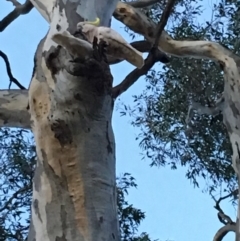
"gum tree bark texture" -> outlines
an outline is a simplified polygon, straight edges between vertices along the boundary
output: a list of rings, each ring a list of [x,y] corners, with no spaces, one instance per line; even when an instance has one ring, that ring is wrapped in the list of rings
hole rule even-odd
[[[66,30],[73,34],[76,29],[77,23],[86,19],[93,20],[99,16],[102,25],[109,25],[112,13],[116,6],[117,1],[103,0],[31,0],[37,9],[50,24],[50,28],[47,34],[38,46],[35,56],[35,69],[29,89],[29,104],[32,127],[36,143],[38,157],[34,179],[31,218],[31,222],[28,241],[102,241],[119,240],[119,235],[116,200],[115,176],[115,145],[111,122],[113,106],[113,100],[111,96],[112,78],[109,67],[105,62],[92,57],[74,56],[79,58],[75,61],[67,50],[52,41],[52,35]]]

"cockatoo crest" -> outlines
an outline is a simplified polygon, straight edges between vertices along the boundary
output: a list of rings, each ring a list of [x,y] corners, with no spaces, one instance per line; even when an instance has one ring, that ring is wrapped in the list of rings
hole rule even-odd
[[[115,57],[124,59],[138,68],[142,67],[144,63],[144,60],[142,56],[142,55],[143,54],[134,48],[127,42],[125,40],[122,36],[112,29],[107,27],[99,26],[100,27],[95,26],[100,23],[100,19],[96,19],[96,21],[92,22],[79,22],[77,25],[77,30],[80,30],[85,36],[87,40],[92,44],[95,36],[98,40],[98,42],[103,41],[108,45],[107,50],[107,54]]]

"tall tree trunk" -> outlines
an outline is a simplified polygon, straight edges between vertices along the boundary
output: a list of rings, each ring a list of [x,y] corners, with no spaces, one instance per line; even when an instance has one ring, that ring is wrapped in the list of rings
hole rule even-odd
[[[86,18],[92,21],[99,17],[103,26],[110,23],[112,13],[115,8],[117,1],[103,0],[56,0],[40,0],[36,1],[32,0],[33,4],[50,24],[49,32],[39,45],[35,57],[35,69],[29,89],[29,104],[32,126],[36,144],[38,157],[34,179],[30,232],[28,237],[28,241],[102,241],[119,240],[119,234],[116,201],[115,174],[115,145],[111,122],[113,106],[113,100],[111,95],[112,85],[112,78],[109,67],[105,62],[91,58],[82,58],[75,61],[66,49],[57,45],[52,40],[53,34],[67,30],[72,34],[76,31],[76,24]]]

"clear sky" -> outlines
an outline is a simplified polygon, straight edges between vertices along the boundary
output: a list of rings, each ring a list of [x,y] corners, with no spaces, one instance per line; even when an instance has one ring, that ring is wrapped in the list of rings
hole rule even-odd
[[[217,218],[217,211],[213,208],[214,204],[209,195],[200,191],[204,186],[204,181],[199,189],[194,189],[193,185],[185,178],[185,168],[179,168],[175,171],[171,170],[167,167],[164,168],[150,167],[150,160],[141,161],[141,151],[135,138],[140,131],[136,128],[132,128],[129,117],[120,117],[120,113],[114,110],[113,125],[116,141],[117,175],[126,172],[131,173],[136,179],[138,186],[137,190],[131,189],[128,199],[134,206],[146,212],[146,218],[140,227],[140,232],[148,232],[153,239],[181,241],[208,241],[212,240],[215,233],[221,226]],[[12,23],[4,32],[0,33],[0,49],[8,55],[14,77],[18,79],[26,87],[28,87],[32,73],[34,52],[40,40],[47,32],[48,26],[45,21],[35,9],[30,14],[22,16]],[[112,66],[112,73],[114,77],[114,85],[118,84],[134,68],[126,62],[122,63]],[[121,101],[127,104],[133,103],[132,95],[141,93],[145,86],[144,78],[140,78],[135,85],[120,97]],[[0,88],[4,89],[8,88],[9,80],[6,74],[5,66],[4,62],[0,59]],[[13,9],[10,2],[1,0],[0,7],[0,20],[9,12]],[[131,40],[124,31],[123,25],[113,19],[112,27],[120,33],[130,42]],[[235,211],[229,202],[223,206],[226,213],[235,218]],[[224,240],[229,241],[234,239],[234,234],[229,234]],[[206,7],[212,6],[212,3],[206,0]],[[156,64],[156,69],[161,67],[161,64]],[[12,88],[17,87],[12,84]]]

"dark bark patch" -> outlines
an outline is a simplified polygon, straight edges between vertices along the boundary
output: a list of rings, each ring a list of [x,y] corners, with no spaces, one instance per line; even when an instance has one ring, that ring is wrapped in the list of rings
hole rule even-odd
[[[227,129],[228,133],[231,133],[229,134],[233,133],[233,131],[231,127],[231,126],[227,120],[225,120],[225,123],[224,123]]]
[[[53,46],[52,45],[48,52],[47,51],[43,52],[43,56],[45,59],[46,65],[51,72],[52,76],[52,77],[59,72],[59,71],[62,67],[61,59],[62,60],[64,60],[60,58],[60,52],[61,48],[59,45],[57,48]]]
[[[63,146],[69,144],[71,144],[73,140],[72,134],[68,125],[65,121],[58,119],[52,124],[51,125],[51,129],[54,133],[55,134],[55,138],[59,140],[60,144]]]
[[[218,61],[219,65],[221,70],[224,71],[225,65],[226,64],[222,61]]]
[[[67,221],[67,215],[64,205],[61,205],[60,216],[61,214],[61,220],[63,233],[62,237],[56,237],[56,239],[54,240],[59,241],[67,241],[66,236],[66,231],[68,227],[67,226],[66,219]]]
[[[67,29],[72,35],[76,30],[76,26],[78,22],[84,21],[80,14],[78,14],[77,10],[79,5],[79,1],[67,1],[61,0],[57,2],[59,3],[58,4],[60,9],[60,14],[64,8],[65,12],[69,25],[68,29]]]
[[[39,192],[39,191],[41,187],[41,176],[43,172],[43,168],[42,163],[38,160],[37,162],[38,164],[35,170],[34,181],[34,186],[36,191]],[[45,150],[41,150],[42,158],[43,158],[42,162],[43,161],[46,159],[47,161],[47,157],[45,152],[43,151]]]
[[[55,240],[56,241],[67,241],[66,237],[65,236],[64,234],[62,237],[58,237],[58,235]]]
[[[61,26],[58,24],[57,23],[56,28],[59,32],[61,30]]]
[[[231,102],[230,105],[230,107],[232,111],[235,118],[237,118],[240,114],[240,113],[235,104],[236,103]]]
[[[38,45],[37,49],[34,56],[34,65],[32,75],[32,79],[34,75],[36,75],[36,79],[39,81],[43,82],[47,80],[46,79],[43,69],[42,68],[41,60],[42,62],[42,51],[44,43],[46,39],[46,37],[44,37],[40,42]]]
[[[32,219],[31,221],[29,229],[28,238],[27,240],[30,241],[36,241],[36,235],[35,228],[32,222]]]
[[[76,93],[74,96],[75,99],[79,101],[83,101],[83,99],[79,93]]]
[[[107,120],[106,125],[106,133],[107,145],[107,149],[108,153],[113,153],[113,151],[109,137],[108,132],[109,123]]]
[[[147,31],[149,37],[154,37],[154,33],[152,28],[148,28]]]
[[[35,212],[37,215],[40,221],[42,222],[42,219],[40,214],[39,207],[38,203],[39,203],[37,199],[34,199],[33,205]]]
[[[99,222],[102,223],[104,222],[104,220],[102,216],[99,218]]]
[[[240,155],[240,151],[238,143],[239,142],[235,142],[236,148],[237,148],[238,156],[236,159],[236,163],[240,164],[239,163]]]

